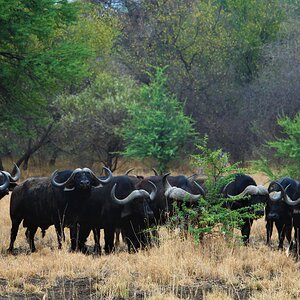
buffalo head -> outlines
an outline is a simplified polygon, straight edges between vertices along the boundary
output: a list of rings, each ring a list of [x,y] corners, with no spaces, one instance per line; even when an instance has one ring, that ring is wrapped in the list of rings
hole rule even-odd
[[[73,171],[66,171],[58,172],[56,169],[51,176],[51,182],[54,187],[64,188],[64,191],[72,191],[76,190],[81,191],[86,191],[91,189],[92,187],[97,188],[102,186],[110,181],[112,177],[112,173],[107,167],[102,168],[107,172],[107,178],[100,178],[95,175],[89,168],[78,168]]]

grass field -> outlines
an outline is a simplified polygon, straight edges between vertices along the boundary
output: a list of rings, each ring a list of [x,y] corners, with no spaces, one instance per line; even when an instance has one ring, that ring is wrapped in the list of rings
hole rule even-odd
[[[122,243],[115,254],[99,257],[68,252],[69,245],[68,238],[62,250],[57,250],[57,243],[54,229],[50,228],[43,239],[39,231],[36,236],[37,252],[32,254],[28,253],[29,248],[25,239],[25,230],[21,226],[15,245],[17,252],[16,256],[5,253],[9,243],[10,228],[9,207],[9,195],[0,201],[0,299],[139,299],[280,299],[300,299],[299,263],[294,261],[293,257],[287,257],[285,252],[276,251],[277,239],[277,232],[273,237],[273,248],[265,247],[265,223],[263,219],[255,221],[252,232],[250,246],[246,247],[242,246],[238,239],[227,240],[222,237],[206,237],[200,245],[195,245],[192,236],[183,241],[178,231],[169,231],[164,228],[160,228],[161,246],[134,254],[127,254],[125,245]],[[254,176],[258,183],[266,183],[266,178],[259,176]],[[90,239],[87,244],[92,245],[94,241]]]

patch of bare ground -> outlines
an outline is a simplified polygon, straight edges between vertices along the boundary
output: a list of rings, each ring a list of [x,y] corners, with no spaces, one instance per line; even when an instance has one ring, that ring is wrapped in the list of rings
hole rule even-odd
[[[9,216],[9,196],[0,201],[0,299],[119,299],[149,299],[153,300],[166,299],[222,299],[271,299],[282,298],[286,300],[300,298],[299,262],[276,249],[277,237],[273,236],[273,244],[271,248],[265,246],[265,223],[263,218],[254,222],[250,246],[244,247],[238,239],[226,239],[222,236],[206,237],[201,244],[196,245],[191,237],[183,240],[178,232],[161,228],[160,233],[161,238],[160,246],[134,254],[127,254],[126,247],[123,243],[115,254],[98,256],[70,253],[68,249],[69,241],[65,242],[61,251],[57,250],[57,243],[54,229],[50,228],[43,239],[39,231],[36,236],[37,252],[32,254],[28,252],[28,246],[25,239],[25,230],[21,227],[15,244],[16,250],[14,255],[7,254],[6,250],[9,244],[10,228],[11,224]],[[90,237],[88,243],[91,247],[93,242]]]

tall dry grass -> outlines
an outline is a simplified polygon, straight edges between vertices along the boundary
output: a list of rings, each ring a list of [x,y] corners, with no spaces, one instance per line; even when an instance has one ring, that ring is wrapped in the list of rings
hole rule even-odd
[[[39,231],[36,236],[37,252],[32,254],[26,252],[29,248],[25,239],[25,230],[21,226],[15,245],[19,252],[19,255],[7,255],[6,250],[9,243],[10,228],[9,207],[9,195],[0,201],[0,295],[12,298],[21,297],[28,298],[31,294],[44,299],[84,299],[88,298],[95,299],[168,299],[272,299],[280,298],[289,299],[296,299],[300,297],[299,264],[292,257],[288,257],[282,252],[276,250],[277,237],[273,236],[274,244],[273,250],[265,245],[265,224],[263,219],[254,222],[250,246],[243,247],[238,239],[227,240],[223,237],[206,237],[200,245],[195,244],[192,237],[183,240],[179,232],[175,231],[170,231],[165,228],[160,229],[161,242],[160,246],[134,254],[127,254],[125,244],[114,254],[108,256],[104,255],[100,257],[89,256],[78,253],[68,253],[69,243],[68,238],[62,250],[57,250],[57,243],[54,229],[50,228],[43,240]],[[88,245],[94,244],[90,237]],[[257,180],[260,184],[264,182]]]

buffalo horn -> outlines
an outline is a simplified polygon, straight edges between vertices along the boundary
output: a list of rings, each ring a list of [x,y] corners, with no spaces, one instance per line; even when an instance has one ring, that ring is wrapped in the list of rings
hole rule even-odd
[[[250,185],[246,187],[241,193],[236,195],[232,195],[228,194],[228,197],[232,198],[233,197],[242,197],[246,195],[253,195],[257,194],[257,187],[253,185]]]
[[[222,191],[222,195],[223,193],[225,196],[229,196],[227,194],[227,190],[230,184],[234,182],[233,181],[229,181],[231,182],[228,182],[225,186]]]
[[[258,190],[258,195],[268,195],[268,190],[263,185],[259,185],[257,186]]]
[[[135,190],[131,192],[128,196],[123,199],[118,199],[115,194],[116,185],[118,185],[115,183],[111,191],[111,197],[114,203],[121,205],[125,205],[133,201],[134,199],[139,198],[149,198],[150,196],[148,192],[144,190]]]
[[[53,186],[58,187],[63,187],[67,185],[72,181],[74,177],[78,172],[82,171],[82,169],[81,168],[77,168],[77,170],[76,168],[65,182],[60,183],[56,181],[55,180],[56,175],[57,177],[58,170],[56,170],[52,173],[51,178],[51,182]],[[73,189],[69,189],[67,190],[71,190]]]
[[[158,171],[154,168],[152,168],[153,172],[154,172],[155,176],[159,176],[159,175]]]
[[[21,175],[20,170],[16,164],[14,164],[15,169],[16,171],[15,176],[12,176],[9,172],[5,171],[1,171],[6,174],[10,180],[10,181],[15,182],[19,180]]]
[[[282,193],[284,201],[289,205],[291,206],[295,206],[299,204],[300,204],[300,198],[299,198],[294,201],[287,195],[286,190],[288,187],[285,189],[283,188],[281,184],[277,183],[277,184],[279,187]]]
[[[153,188],[151,193],[150,194],[150,199],[152,202],[155,198],[157,193],[157,188],[156,186],[152,181],[148,180],[148,181],[152,186]]]
[[[201,195],[204,196],[205,196],[205,192],[201,185],[200,185],[195,181],[193,181],[196,186],[199,190]]]
[[[108,177],[105,179],[101,179],[94,174],[93,171],[88,168],[83,168],[82,171],[87,172],[89,172],[95,181],[97,183],[93,185],[95,188],[102,187],[103,182],[104,183],[108,183],[112,178],[113,177],[111,172],[109,168],[105,167],[102,168],[108,173]]]
[[[186,201],[193,202],[197,202],[197,201],[201,195],[202,194],[195,195],[188,192],[182,189],[177,187],[171,186],[166,177],[165,180],[164,185],[165,189],[165,193],[164,195],[169,198],[174,199],[181,201],[188,200]]]
[[[261,185],[257,186],[253,185],[248,185],[244,190],[244,191],[237,195],[230,195],[228,194],[229,197],[242,197],[248,195],[264,195],[268,194],[268,193],[267,189],[263,186]]]
[[[124,174],[124,176],[127,176],[130,172],[134,170],[134,168],[131,168],[127,170]]]
[[[112,173],[110,169],[106,167],[103,167],[103,170],[105,170],[107,174],[107,178],[105,179],[101,179],[95,176],[96,179],[99,180],[100,183],[104,184],[110,182],[113,177]]]
[[[0,184],[0,189],[1,191],[5,190],[9,187],[10,183],[10,181],[8,175],[6,173],[8,172],[1,171],[1,173],[0,173],[2,176],[4,180],[4,182],[1,186]]]

